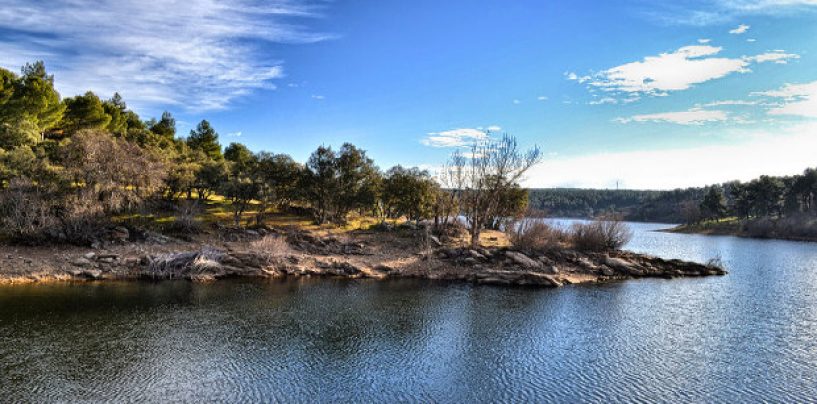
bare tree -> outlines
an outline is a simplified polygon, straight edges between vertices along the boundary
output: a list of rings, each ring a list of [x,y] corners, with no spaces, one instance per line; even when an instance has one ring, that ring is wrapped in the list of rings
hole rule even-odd
[[[503,204],[506,200],[503,196],[508,194],[519,182],[528,170],[541,161],[541,150],[536,146],[526,151],[521,151],[515,138],[506,134],[498,140],[491,140],[475,143],[468,158],[456,152],[447,166],[445,175],[451,180],[452,194],[459,202],[461,214],[465,217],[469,228],[471,247],[478,246],[481,231],[488,225],[497,221],[498,216],[509,211]]]

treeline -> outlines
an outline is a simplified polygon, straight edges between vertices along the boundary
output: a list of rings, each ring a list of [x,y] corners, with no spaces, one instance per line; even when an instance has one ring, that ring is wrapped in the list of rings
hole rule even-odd
[[[553,188],[555,189],[530,189],[530,207],[542,211],[553,217],[586,218],[592,218],[614,213],[630,221],[677,223],[687,220],[681,208],[686,201],[701,201],[706,191],[701,188],[680,189],[669,191],[637,190],[609,190],[587,189]]]
[[[26,243],[60,241],[91,243],[103,227],[111,225],[113,217],[126,213],[147,213],[171,209],[180,212],[175,224],[188,227],[195,226],[196,201],[205,201],[218,194],[230,200],[234,224],[239,227],[252,205],[255,223],[261,226],[272,209],[298,209],[311,214],[316,223],[344,224],[351,212],[385,218],[434,219],[436,232],[456,227],[460,221],[452,219],[464,214],[476,239],[483,228],[497,227],[504,218],[519,216],[528,204],[527,194],[517,183],[522,173],[539,160],[538,148],[526,153],[518,152],[515,139],[507,136],[493,143],[478,145],[480,157],[467,160],[455,155],[446,173],[456,190],[446,190],[425,170],[396,166],[382,172],[366,152],[347,142],[338,149],[320,146],[303,165],[284,153],[254,152],[238,142],[223,148],[216,130],[204,119],[185,137],[178,136],[174,117],[167,111],[158,119],[142,120],[117,93],[105,100],[92,93],[62,99],[54,88],[54,77],[48,74],[42,62],[26,65],[19,75],[0,68],[0,221],[2,237]]]
[[[801,224],[810,223],[812,217],[817,217],[815,198],[817,194],[817,170],[809,168],[803,174],[783,177],[763,176],[747,182],[733,181],[711,186],[665,191],[558,189],[530,189],[530,207],[547,212],[551,216],[564,217],[590,218],[612,213],[621,214],[626,220],[697,224],[703,221],[735,217],[756,228],[752,233],[763,233],[762,226],[769,227],[785,218]],[[786,223],[790,228],[795,223]],[[797,231],[806,231],[805,226]],[[812,225],[808,224],[809,232]]]

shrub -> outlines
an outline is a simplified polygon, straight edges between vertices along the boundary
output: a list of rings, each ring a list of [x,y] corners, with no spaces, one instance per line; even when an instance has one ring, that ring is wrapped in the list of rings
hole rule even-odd
[[[198,201],[180,201],[178,205],[175,206],[174,220],[169,226],[167,230],[174,233],[185,235],[201,233],[203,229],[202,227],[202,223],[196,219],[201,213],[201,207]]]
[[[13,241],[29,244],[41,243],[48,238],[48,232],[55,228],[57,221],[52,212],[50,198],[30,181],[23,178],[15,178],[10,181],[8,188],[0,194],[0,223],[3,236]]]
[[[623,223],[619,217],[612,217],[610,218],[603,218],[587,223],[576,223],[571,228],[571,239],[574,247],[579,250],[586,251],[605,251],[621,249],[632,237],[632,233],[628,226]]]
[[[250,243],[250,249],[264,256],[268,261],[272,261],[274,258],[278,258],[290,255],[292,251],[288,242],[283,237],[268,235],[262,238],[255,240]]]
[[[569,240],[569,235],[562,229],[551,226],[541,221],[535,220],[526,220],[515,224],[509,225],[506,231],[511,244],[520,249],[528,251],[548,251],[559,247],[564,243]]]

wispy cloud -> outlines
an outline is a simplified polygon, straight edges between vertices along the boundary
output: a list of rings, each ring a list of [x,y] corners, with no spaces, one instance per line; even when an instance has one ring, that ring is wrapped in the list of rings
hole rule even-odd
[[[228,137],[241,137],[242,135],[242,131],[238,131],[236,132],[232,132],[227,134]]]
[[[817,118],[817,81],[801,84],[788,84],[779,89],[765,92],[755,93],[753,95],[763,96],[782,99],[784,103],[768,110],[769,115],[783,115],[804,117],[811,118]]]
[[[817,12],[817,0],[708,0],[693,2],[668,2],[655,4],[656,9],[646,12],[645,16],[654,21],[666,24],[677,25],[683,25],[704,26],[718,24],[733,23],[746,16],[769,15],[783,15],[798,12]],[[734,34],[742,34],[751,27],[742,28],[743,24],[732,30]]]
[[[745,24],[740,24],[739,26],[731,30],[729,30],[729,34],[738,35],[740,35],[746,33],[750,28],[750,26]]]
[[[659,122],[676,124],[681,125],[701,125],[712,122],[721,122],[729,119],[729,113],[719,110],[706,110],[699,108],[693,108],[686,111],[669,112],[650,114],[637,115],[625,118],[617,118],[615,121],[626,124],[626,123],[637,122],[641,123],[648,122]]]
[[[324,100],[325,98],[325,96],[321,95],[312,95],[311,98],[317,100]]]
[[[427,146],[442,148],[449,147],[460,147],[469,146],[475,143],[488,139],[488,131],[480,129],[468,128],[461,128],[439,132],[435,132],[429,133],[427,137],[421,140],[421,143]]]
[[[605,91],[613,96],[623,94],[627,99],[640,94],[655,96],[664,96],[671,92],[686,90],[696,85],[722,78],[731,74],[751,72],[750,67],[753,63],[773,62],[784,65],[788,60],[800,58],[798,55],[779,50],[752,56],[746,56],[734,58],[718,56],[724,48],[708,45],[689,45],[672,52],[646,57],[642,60],[613,67],[594,74],[583,76],[571,72],[564,74],[566,78],[588,86],[592,89]]]
[[[231,101],[256,89],[274,89],[273,80],[284,76],[282,62],[269,53],[269,45],[276,43],[309,43],[329,39],[329,35],[312,32],[300,24],[305,18],[318,16],[320,10],[313,5],[300,0],[241,0],[227,4],[210,0],[164,1],[148,2],[137,0],[63,0],[48,2],[22,2],[15,0],[0,0],[0,29],[11,32],[0,45],[4,67],[17,69],[22,62],[43,59],[56,77],[58,88],[65,97],[91,89],[105,97],[118,90],[131,105],[148,107],[177,105],[196,110],[225,108]]]

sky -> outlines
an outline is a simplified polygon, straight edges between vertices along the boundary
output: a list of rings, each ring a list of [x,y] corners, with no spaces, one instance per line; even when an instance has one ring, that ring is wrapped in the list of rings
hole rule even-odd
[[[16,71],[27,62],[44,60],[63,98],[92,90],[105,99],[117,92],[145,119],[171,110],[182,135],[202,119],[210,120],[224,143],[241,142],[253,149],[289,154],[303,162],[318,145],[338,146],[347,141],[365,149],[383,170],[395,164],[436,169],[454,152],[488,136],[514,135],[523,147],[540,146],[546,158],[525,177],[524,186],[537,187],[668,189],[755,178],[762,174],[789,175],[817,165],[817,0],[695,0],[691,1],[613,0],[602,1],[492,0],[360,0],[186,1],[86,0],[0,1],[0,66]]]

